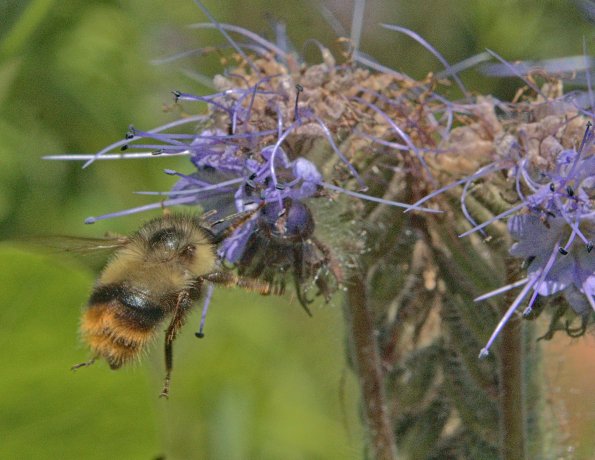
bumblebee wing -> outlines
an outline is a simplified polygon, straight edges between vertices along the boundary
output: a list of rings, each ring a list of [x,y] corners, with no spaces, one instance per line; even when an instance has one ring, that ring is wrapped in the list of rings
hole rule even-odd
[[[117,249],[121,248],[130,242],[130,238],[121,236],[117,236],[101,238],[64,236],[46,236],[38,238],[32,238],[22,241],[37,246],[41,246],[54,251],[70,253],[85,254],[93,254],[110,253]]]
[[[86,254],[106,252],[111,252],[124,246],[129,243],[130,239],[127,237],[107,237],[103,238],[81,237],[64,237],[59,236],[51,239],[56,243],[52,247],[67,252],[73,252],[81,254]]]

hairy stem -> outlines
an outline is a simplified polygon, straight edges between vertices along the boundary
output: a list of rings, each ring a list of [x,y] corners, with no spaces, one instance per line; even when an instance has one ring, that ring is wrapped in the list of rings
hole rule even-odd
[[[513,317],[501,333],[501,344],[499,352],[500,420],[500,443],[501,459],[506,460],[521,460],[527,458],[526,433],[526,415],[525,374],[523,364],[525,358],[524,323],[519,317]],[[503,302],[503,313],[508,308],[509,302]]]
[[[348,283],[346,313],[352,347],[352,353],[355,370],[358,374],[373,458],[380,460],[394,460],[398,456],[393,432],[387,410],[379,350],[372,315],[368,308],[365,284],[361,276],[356,274],[350,278]]]

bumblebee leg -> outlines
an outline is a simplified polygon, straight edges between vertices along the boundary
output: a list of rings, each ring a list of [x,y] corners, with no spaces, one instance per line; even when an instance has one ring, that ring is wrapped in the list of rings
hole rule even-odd
[[[211,223],[211,227],[230,221],[233,221],[230,225],[218,233],[215,233],[214,238],[214,243],[218,244],[229,236],[237,229],[243,225],[255,215],[259,211],[263,208],[265,203],[261,202],[259,205],[252,210],[241,212],[236,213],[219,220]]]
[[[308,309],[308,305],[314,301],[307,298],[307,294],[303,290],[303,284],[300,280],[297,275],[294,275],[294,280],[296,295],[300,304],[309,317],[313,316],[309,308]]]
[[[186,311],[184,305],[188,303],[188,293],[184,291],[179,294],[172,319],[166,331],[165,338],[165,360],[166,374],[163,387],[159,397],[168,399],[169,395],[169,389],[171,378],[171,374],[173,367],[173,341],[175,340],[177,333],[183,324]]]
[[[297,297],[302,307],[309,317],[313,317],[308,305],[314,301],[309,299],[308,298],[304,288],[304,284],[303,280],[309,276],[304,272],[306,271],[304,262],[302,244],[300,247],[293,250],[294,266],[294,271],[293,275],[295,288]]]
[[[215,272],[202,276],[202,279],[212,283],[219,284],[230,287],[236,286],[246,290],[256,292],[262,295],[283,295],[283,286],[275,286],[268,282],[263,280],[238,276],[231,272],[219,271],[221,272]]]
[[[344,275],[340,263],[334,258],[330,249],[320,241],[312,236],[310,239],[321,252],[323,254],[324,258],[323,264],[328,266],[334,278],[336,279],[337,283],[342,284],[344,281]]]
[[[87,367],[91,365],[96,361],[97,357],[93,357],[91,360],[77,364],[71,367],[71,370],[74,371],[82,367]]]

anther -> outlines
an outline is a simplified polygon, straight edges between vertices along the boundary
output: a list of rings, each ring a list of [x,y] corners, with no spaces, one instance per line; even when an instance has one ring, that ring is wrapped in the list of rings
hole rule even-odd
[[[132,139],[135,135],[135,128],[131,125],[130,125],[125,135],[125,139]]]
[[[304,89],[302,85],[298,84],[297,83],[295,87],[296,89],[296,95],[294,113],[294,120],[296,120],[299,118],[298,111],[298,106],[299,96],[301,92],[303,92]]]

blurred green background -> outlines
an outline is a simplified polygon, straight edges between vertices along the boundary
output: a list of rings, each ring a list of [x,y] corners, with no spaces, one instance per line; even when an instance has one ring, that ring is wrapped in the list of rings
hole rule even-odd
[[[83,218],[144,204],[152,200],[130,193],[136,190],[167,190],[173,180],[160,172],[164,168],[191,171],[183,159],[100,162],[83,171],[80,163],[42,161],[40,157],[47,154],[93,152],[123,137],[129,124],[148,130],[176,117],[162,108],[172,102],[171,90],[206,93],[196,74],[211,75],[220,70],[215,59],[190,59],[155,66],[152,61],[181,51],[225,42],[216,32],[189,30],[184,25],[207,20],[192,0],[19,1],[4,0],[0,2],[0,240],[0,370],[0,458],[173,459],[201,458],[216,459],[308,459],[361,458],[363,450],[357,403],[357,385],[346,365],[340,299],[314,308],[314,318],[308,318],[292,298],[272,299],[217,289],[202,342],[191,334],[200,321],[197,311],[176,343],[171,400],[157,400],[163,372],[161,344],[138,366],[112,373],[102,362],[72,374],[68,367],[87,358],[86,350],[77,342],[77,323],[96,274],[97,266],[61,255],[38,254],[11,241],[18,237],[48,234],[101,235],[107,231],[130,232],[152,214],[130,216],[86,226]],[[593,25],[584,19],[576,3],[531,1],[426,1],[368,1],[361,49],[386,65],[420,78],[441,68],[435,59],[408,38],[380,28],[378,22],[399,24],[416,30],[453,63],[489,48],[509,59],[537,59],[581,54],[583,36],[593,47]],[[303,44],[310,37],[332,47],[336,34],[323,17],[328,9],[347,32],[351,23],[351,3],[342,1],[248,1],[205,2],[218,19],[272,37],[271,24],[282,19],[297,50],[313,61],[319,58],[314,47]],[[470,89],[510,97],[519,82],[487,79],[468,72],[464,78]]]

